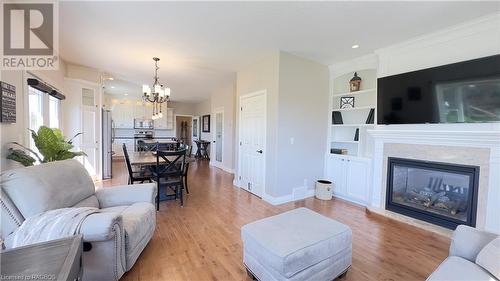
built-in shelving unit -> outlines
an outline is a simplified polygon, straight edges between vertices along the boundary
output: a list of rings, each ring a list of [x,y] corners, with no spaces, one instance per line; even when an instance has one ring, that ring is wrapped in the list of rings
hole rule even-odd
[[[376,92],[376,88],[372,88],[370,89],[362,90],[354,92],[347,92],[335,94],[334,93],[333,97],[352,96],[354,95],[355,96],[363,94],[369,94],[375,92]]]
[[[376,102],[377,88],[376,84],[377,74],[375,69],[356,70],[358,74],[362,79],[361,90],[353,92],[349,92],[349,80],[353,77],[354,71],[333,78],[332,82],[331,123],[330,149],[342,149],[347,150],[347,156],[352,157],[365,157],[364,147],[366,140],[366,130],[374,125],[373,123],[367,124],[367,120],[371,110],[373,109],[373,120],[376,120]],[[347,97],[352,97],[354,100],[354,107],[350,108],[340,108],[341,99]],[[333,124],[333,112],[342,116],[342,124]],[[358,137],[354,138],[357,130]]]

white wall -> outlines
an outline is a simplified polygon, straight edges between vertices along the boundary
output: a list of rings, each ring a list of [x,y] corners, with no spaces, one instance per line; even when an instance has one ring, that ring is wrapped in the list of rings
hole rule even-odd
[[[211,112],[213,113],[217,110],[222,109],[224,110],[224,121],[223,125],[224,133],[223,139],[224,138],[222,154],[222,165],[224,170],[231,172],[233,172],[234,168],[235,151],[234,151],[236,139],[235,130],[236,121],[235,123],[236,114],[235,105],[236,86],[234,80],[221,86],[220,88],[213,92],[210,99],[211,103]],[[215,114],[212,115],[212,125],[215,124]],[[215,133],[213,131],[212,137]],[[211,157],[214,158],[215,154]]]
[[[266,90],[267,94],[267,110],[266,147],[265,149],[266,163],[265,193],[271,195],[275,194],[274,188],[277,182],[276,174],[277,160],[276,150],[277,142],[278,96],[279,96],[279,61],[280,53],[277,51],[272,54],[253,64],[237,72],[236,85],[236,100],[237,104],[236,108],[239,108],[239,100],[241,96],[261,90]],[[236,139],[238,136],[238,125],[239,120],[238,113],[236,117]],[[235,153],[237,154],[238,146],[236,140],[235,145]],[[237,171],[238,157],[236,154],[235,161]]]
[[[324,65],[283,52],[278,52],[242,70],[237,73],[237,98],[243,95],[261,90],[267,90],[267,105],[266,168],[265,191],[263,198],[271,203],[276,204],[301,198],[311,194],[307,189],[318,179],[322,177],[327,132],[324,126],[324,120],[327,115],[329,80],[328,68]]]
[[[293,192],[305,192],[304,188],[312,189],[315,181],[323,177],[324,151],[327,138],[327,131],[324,126],[324,119],[328,112],[329,72],[327,66],[283,52],[281,52],[280,57],[279,77],[278,124],[277,163],[277,183],[274,196],[285,196]],[[295,194],[299,197],[304,195]]]
[[[211,115],[211,99],[210,101],[210,98],[202,102],[195,104],[194,109],[194,114],[192,115],[199,116],[200,118],[200,131],[201,131],[202,125],[202,116],[205,115]],[[203,140],[211,141],[212,139],[212,131],[213,123],[214,121],[212,116],[211,116],[210,121],[210,132],[201,132],[201,133],[200,138]]]

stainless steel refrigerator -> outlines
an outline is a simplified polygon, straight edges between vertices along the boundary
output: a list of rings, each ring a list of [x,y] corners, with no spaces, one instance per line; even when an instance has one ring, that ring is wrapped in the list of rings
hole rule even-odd
[[[112,146],[114,139],[114,131],[111,111],[102,109],[102,133],[103,139],[102,144],[103,168],[102,175],[103,179],[108,179],[112,178],[112,154],[113,156]]]

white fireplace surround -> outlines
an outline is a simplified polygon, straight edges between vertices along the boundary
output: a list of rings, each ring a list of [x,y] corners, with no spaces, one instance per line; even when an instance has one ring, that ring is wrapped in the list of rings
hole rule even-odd
[[[367,130],[373,142],[372,178],[368,207],[377,210],[385,210],[386,174],[387,157],[392,156],[383,151],[389,144],[398,144],[407,145],[430,146],[435,146],[445,150],[448,146],[450,151],[457,150],[469,153],[466,158],[473,159],[472,163],[462,163],[472,165],[479,165],[477,161],[483,164],[480,173],[477,227],[491,232],[500,233],[500,125],[482,126],[474,127],[462,125],[466,128],[475,128],[471,130],[457,130],[457,126],[448,127],[437,124],[425,124],[426,127],[410,125],[378,126],[372,130]],[[421,160],[444,162],[439,159],[426,159],[422,154]],[[408,158],[417,158],[409,153]],[[475,155],[475,151],[483,152]],[[404,157],[404,155],[397,155],[397,157]]]

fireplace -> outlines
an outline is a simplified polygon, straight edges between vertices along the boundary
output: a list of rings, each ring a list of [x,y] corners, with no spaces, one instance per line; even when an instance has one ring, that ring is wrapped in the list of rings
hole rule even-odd
[[[388,157],[388,174],[386,200],[386,209],[408,216],[452,229],[461,224],[475,226],[476,217],[479,171],[479,167],[473,166],[434,162]]]

